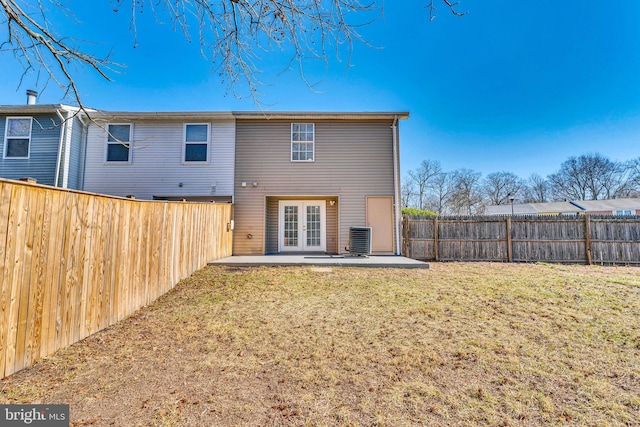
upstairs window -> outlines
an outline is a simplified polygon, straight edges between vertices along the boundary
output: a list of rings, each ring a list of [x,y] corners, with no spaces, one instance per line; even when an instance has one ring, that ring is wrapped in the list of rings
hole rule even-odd
[[[4,158],[21,159],[28,159],[29,157],[32,123],[32,117],[7,117],[6,119],[4,148]]]
[[[314,123],[293,123],[291,127],[291,161],[314,161]]]
[[[209,132],[209,124],[185,124],[184,137],[184,163],[206,163],[208,160]]]
[[[131,139],[131,124],[109,124],[108,127],[106,160],[108,162],[126,163],[130,162],[131,156],[131,151],[130,147]]]

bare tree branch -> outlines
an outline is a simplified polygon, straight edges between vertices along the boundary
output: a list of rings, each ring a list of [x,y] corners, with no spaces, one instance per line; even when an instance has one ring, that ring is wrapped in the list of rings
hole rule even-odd
[[[383,0],[217,0],[109,0],[115,13],[126,9],[131,13],[129,29],[133,35],[135,47],[139,30],[138,16],[148,9],[159,24],[165,21],[172,22],[174,30],[183,32],[186,42],[198,37],[202,55],[212,62],[212,69],[227,86],[227,92],[237,97],[249,96],[259,103],[260,89],[264,84],[260,78],[261,71],[259,65],[263,57],[274,51],[289,52],[291,55],[283,70],[297,69],[301,78],[310,89],[315,85],[306,78],[305,67],[311,61],[323,61],[327,66],[332,49],[336,59],[349,67],[356,43],[372,46],[360,33],[360,29],[379,18],[383,10]],[[87,67],[107,80],[121,66],[110,61],[111,53],[102,58],[88,52],[86,43],[60,36],[55,32],[55,23],[51,21],[47,6],[61,10],[70,19],[74,19],[73,13],[59,0],[0,0],[0,19],[6,27],[6,40],[0,40],[0,53],[10,52],[24,69],[18,86],[26,75],[34,72],[44,79],[44,87],[52,80],[63,90],[65,97],[83,108],[80,90],[77,85],[75,66]],[[447,0],[442,0],[445,6],[458,17],[466,14],[457,11],[458,3]],[[436,8],[433,0],[429,0],[430,19],[434,19]]]
[[[108,72],[118,65],[111,62],[108,55],[104,58],[100,58],[85,52],[77,45],[73,39],[58,36],[50,29],[51,25],[47,18],[47,11],[41,1],[37,2],[37,9],[40,21],[34,19],[35,13],[27,13],[18,0],[0,0],[0,4],[7,28],[7,40],[0,44],[0,52],[11,52],[19,63],[23,64],[23,73],[21,79],[30,71],[44,71],[48,79],[52,80],[63,90],[65,98],[70,97],[82,107],[81,97],[70,64],[78,64],[88,67],[109,81]],[[65,8],[59,2],[55,1],[53,6]]]
[[[449,0],[442,0],[449,9],[452,14],[456,16],[461,17],[467,14],[469,12],[460,12],[456,9],[460,2],[452,2]],[[437,9],[434,3],[434,0],[430,0],[428,4],[424,7],[429,10],[430,20],[431,22],[437,17],[436,11]]]

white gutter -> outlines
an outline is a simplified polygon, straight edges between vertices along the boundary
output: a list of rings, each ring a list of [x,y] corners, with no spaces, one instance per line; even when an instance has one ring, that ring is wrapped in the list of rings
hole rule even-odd
[[[399,192],[400,194],[399,164],[399,151],[397,134],[398,126],[397,128],[398,119],[398,115],[395,115],[392,127],[393,149],[393,158],[394,180],[394,197],[395,219],[396,249],[395,254],[402,255],[401,250],[400,230],[401,218],[401,202]]]
[[[83,191],[84,187],[85,174],[86,152],[86,148],[88,136],[89,121],[85,122],[84,118],[82,114],[78,114],[78,118],[83,127],[82,130],[81,142],[80,151],[80,164],[78,180],[78,189]]]
[[[55,111],[58,116],[61,120],[61,129],[58,149],[56,167],[54,186],[58,188],[59,181],[59,177],[61,162],[62,149],[64,138],[64,126],[65,120],[59,108],[56,108]]]

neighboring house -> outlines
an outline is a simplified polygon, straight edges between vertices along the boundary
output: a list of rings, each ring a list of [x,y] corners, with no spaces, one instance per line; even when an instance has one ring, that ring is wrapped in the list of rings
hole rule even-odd
[[[504,204],[502,205],[491,205],[485,207],[485,214],[488,215],[537,215],[538,213],[536,209],[530,204]]]
[[[0,105],[0,134],[2,139],[0,143],[0,177],[15,180],[27,178],[33,179],[41,184],[72,189],[82,189],[82,183],[84,147],[83,142],[85,127],[76,107],[59,104],[35,104],[35,92],[28,90],[28,105]]]
[[[571,202],[584,209],[585,213],[596,215],[640,215],[640,198],[623,198],[619,199],[599,200],[590,200]]]
[[[400,254],[400,202],[399,141],[398,120],[408,118],[408,113],[291,113],[247,112],[236,114],[236,156],[234,212],[235,226],[233,251],[234,255],[289,253],[293,252],[344,253],[349,245],[350,227],[372,226],[372,254]]]
[[[160,200],[214,201],[220,203],[231,203],[233,199],[233,188],[235,153],[235,119],[231,113],[202,112],[110,112],[100,111],[91,114],[91,121],[88,127],[84,190],[99,193],[120,196],[132,196],[139,199]]]
[[[594,215],[640,215],[640,199],[636,198],[630,198],[628,199],[594,200],[584,201],[586,200],[558,202],[518,204],[513,204],[513,214],[518,215],[581,215],[585,214]],[[486,215],[512,215],[512,205],[495,205],[486,207]]]

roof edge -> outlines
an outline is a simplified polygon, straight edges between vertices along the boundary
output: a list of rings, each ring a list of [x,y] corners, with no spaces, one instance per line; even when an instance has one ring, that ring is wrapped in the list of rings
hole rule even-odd
[[[232,114],[238,119],[264,119],[268,120],[285,119],[322,119],[345,120],[355,119],[366,120],[378,120],[409,119],[409,112],[322,112],[300,111],[285,111],[281,112],[259,111],[233,111]]]
[[[90,117],[98,119],[126,119],[133,120],[137,119],[144,120],[165,120],[169,119],[178,120],[191,120],[208,118],[229,119],[234,118],[231,112],[201,112],[195,111],[191,112],[187,111],[179,112],[134,112],[97,110],[90,113]]]
[[[0,105],[0,113],[48,113],[58,111],[74,111],[72,112],[80,111],[79,107],[63,104],[26,104],[22,105]],[[94,110],[88,109],[89,112]]]

